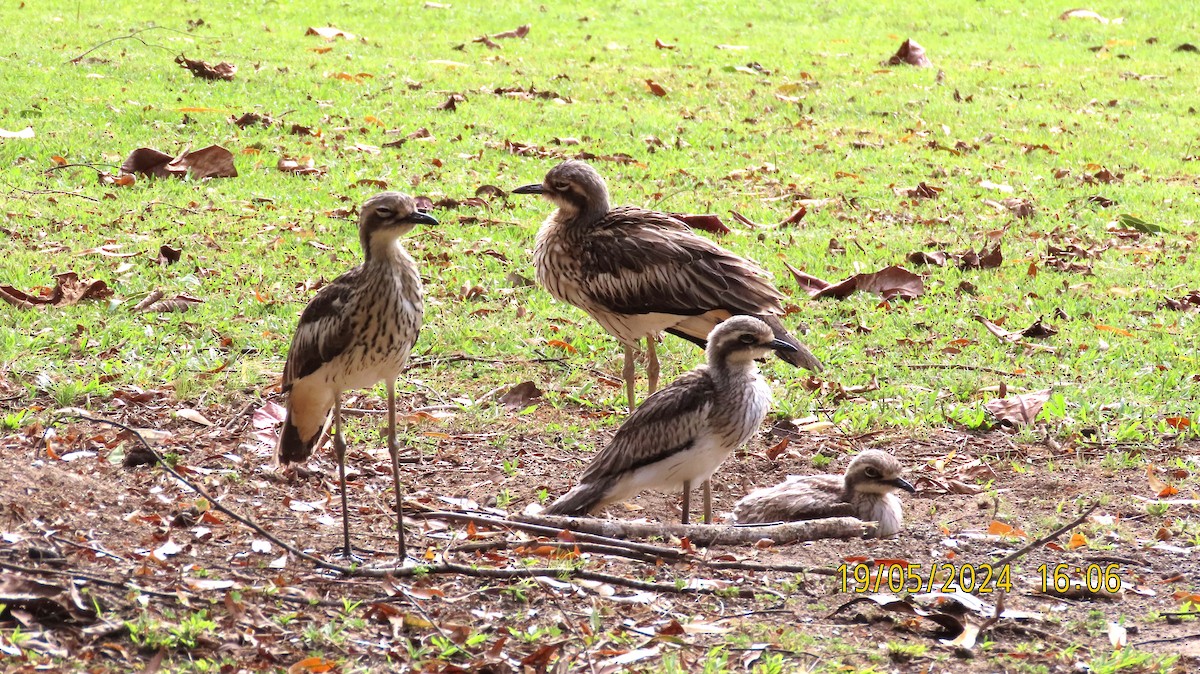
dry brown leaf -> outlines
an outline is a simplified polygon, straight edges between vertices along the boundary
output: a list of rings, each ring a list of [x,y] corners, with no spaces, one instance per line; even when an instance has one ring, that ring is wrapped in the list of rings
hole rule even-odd
[[[661,49],[672,50],[676,48],[676,45],[663,42],[661,39],[655,39],[655,48]]]
[[[54,276],[55,288],[38,288],[31,294],[6,285],[0,286],[0,299],[15,306],[26,309],[41,305],[60,306],[68,306],[87,299],[105,299],[114,295],[104,281],[88,280],[81,280],[76,272],[64,272]]]
[[[654,95],[660,97],[665,97],[667,94],[667,90],[662,86],[651,79],[646,79],[645,84],[648,90]]]
[[[528,24],[524,24],[515,29],[498,33],[492,36],[494,39],[519,38],[525,38],[531,30],[531,26]]]
[[[138,148],[129,155],[119,169],[126,174],[141,174],[162,177],[181,177],[189,176],[193,179],[200,179],[218,177],[237,177],[237,172],[233,162],[234,155],[228,150],[218,145],[212,145],[193,152],[185,150],[178,156],[173,158],[153,148]]]
[[[1006,398],[994,399],[985,403],[984,407],[990,413],[1001,423],[1019,426],[1033,423],[1052,393],[1052,389],[1045,389],[1012,396]]]
[[[182,55],[176,57],[175,62],[184,68],[188,69],[194,76],[203,79],[232,81],[236,75],[237,67],[230,63],[222,61],[215,65],[211,65],[205,61],[189,59]]]
[[[527,408],[535,401],[542,397],[543,393],[533,381],[524,381],[513,387],[499,398],[499,402],[511,410],[521,410]]]
[[[728,234],[732,230],[721,221],[720,217],[714,214],[690,214],[668,213],[673,217],[683,222],[693,229],[697,229],[720,235]]]
[[[897,299],[908,300],[924,295],[923,277],[895,264],[877,272],[857,274],[838,283],[833,284],[802,272],[785,263],[800,287],[814,298],[834,297],[841,300],[857,291],[872,292],[879,294],[886,300]]]
[[[897,52],[888,59],[880,64],[887,66],[892,66],[904,64],[920,67],[929,67],[933,64],[927,56],[923,47],[911,39],[907,39],[899,48]]]

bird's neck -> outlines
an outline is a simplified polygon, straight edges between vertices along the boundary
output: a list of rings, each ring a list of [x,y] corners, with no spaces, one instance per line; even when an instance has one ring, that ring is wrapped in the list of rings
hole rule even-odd
[[[755,377],[760,373],[754,360],[738,361],[732,361],[720,358],[709,358],[707,364],[713,376],[722,379],[750,379]]]
[[[610,212],[610,207],[607,196],[594,200],[560,203],[556,217],[557,221],[580,227],[589,227],[602,220]]]
[[[403,257],[403,251],[397,244],[397,237],[383,236],[376,235],[372,237],[364,237],[361,242],[364,253],[364,260],[367,265],[378,264],[390,265]]]

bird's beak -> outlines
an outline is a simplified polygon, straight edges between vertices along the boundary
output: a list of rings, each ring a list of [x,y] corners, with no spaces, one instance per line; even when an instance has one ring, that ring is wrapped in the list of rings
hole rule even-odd
[[[913,485],[901,477],[898,477],[888,483],[909,493],[915,493],[915,489]]]
[[[776,351],[789,352],[796,352],[797,350],[795,346],[785,341],[779,339],[775,339],[765,345],[771,349]]]
[[[431,215],[422,211],[415,211],[404,220],[411,223],[436,226],[440,223]]]
[[[532,184],[519,187],[512,190],[511,193],[516,194],[541,194],[545,191],[542,184]]]

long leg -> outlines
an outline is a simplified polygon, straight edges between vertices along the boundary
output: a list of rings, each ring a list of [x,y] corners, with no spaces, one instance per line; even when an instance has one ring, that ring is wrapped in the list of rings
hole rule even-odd
[[[652,394],[656,391],[658,386],[660,369],[659,362],[656,352],[656,343],[657,339],[655,334],[650,334],[646,336],[647,353],[647,367],[648,385],[649,393]]]
[[[399,476],[398,448],[396,434],[395,381],[390,379],[387,382],[388,404],[388,449],[391,459],[394,482],[394,489],[396,502],[398,555],[401,565],[406,557],[406,549],[404,531],[404,523],[402,505],[402,494]]]
[[[348,501],[345,474],[345,460],[347,448],[342,435],[342,427],[340,397],[342,393],[338,392],[335,397],[334,416],[334,446],[339,467],[339,478],[343,519],[343,529],[344,539],[343,554],[346,559],[352,559],[352,553],[350,539]]]
[[[626,386],[628,408],[631,414],[636,408],[635,393],[635,383],[636,379],[635,368],[634,347],[630,345],[623,345],[624,349],[624,365],[622,373]]]
[[[703,489],[703,506],[704,510],[703,515],[703,522],[706,524],[712,524],[712,501],[711,478],[704,480],[702,487]]]
[[[690,481],[684,481],[683,484],[682,503],[681,507],[682,513],[681,523],[685,525],[689,524],[690,516],[690,498],[692,485]]]

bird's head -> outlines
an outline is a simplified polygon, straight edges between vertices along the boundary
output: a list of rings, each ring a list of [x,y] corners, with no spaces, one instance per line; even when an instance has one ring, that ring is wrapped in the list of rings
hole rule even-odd
[[[707,356],[710,365],[716,367],[748,364],[767,355],[773,351],[791,352],[796,350],[794,346],[776,338],[771,328],[760,319],[750,316],[735,316],[724,321],[716,326],[708,337]]]
[[[403,193],[389,191],[374,195],[364,203],[360,209],[358,224],[361,242],[365,253],[369,256],[372,250],[384,245],[390,245],[395,239],[409,231],[418,224],[437,225],[438,221],[430,215],[417,209],[413,198]]]
[[[848,490],[860,493],[886,494],[901,490],[915,493],[915,488],[901,476],[903,469],[899,461],[888,453],[878,450],[864,450],[855,457],[848,467],[845,476],[845,480]]]
[[[557,206],[563,216],[572,221],[580,215],[600,217],[609,210],[609,198],[606,184],[602,176],[589,164],[576,160],[568,160],[551,169],[546,175],[542,183],[522,186],[511,191],[515,194],[541,194]]]

